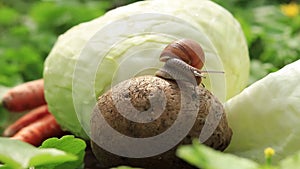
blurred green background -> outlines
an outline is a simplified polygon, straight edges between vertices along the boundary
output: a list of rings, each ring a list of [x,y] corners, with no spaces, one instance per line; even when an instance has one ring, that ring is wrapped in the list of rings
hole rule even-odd
[[[0,0],[0,59],[0,86],[5,86],[10,87],[23,82],[28,81],[42,77],[43,64],[44,60],[50,51],[58,36],[73,26],[100,16],[111,9],[137,1],[138,0],[43,0]],[[213,0],[227,9],[240,21],[247,39],[251,60],[251,77],[249,80],[249,84],[261,78],[270,72],[278,70],[285,65],[298,59],[300,55],[300,49],[298,46],[300,39],[299,29],[300,25],[299,6],[297,1],[285,0]]]
[[[240,22],[247,40],[251,62],[251,68],[249,84],[251,84],[271,72],[273,72],[281,68],[285,65],[299,59],[300,57],[300,28],[299,1],[293,0],[254,0],[250,1],[246,0],[213,0],[231,12],[238,20]]]
[[[56,40],[58,36],[73,26],[100,16],[111,9],[137,1],[138,0],[37,0],[0,0],[0,96],[8,88],[26,81],[37,79],[42,77],[43,63]],[[278,70],[285,65],[294,61],[300,58],[300,25],[299,2],[287,0],[214,0],[214,1],[230,11],[240,22],[247,39],[251,61],[251,75],[249,81],[249,85],[271,72]],[[7,121],[8,116],[0,106],[0,126],[3,126]]]
[[[98,1],[94,0],[23,0],[2,0],[0,3],[0,59],[0,85],[7,86],[13,86],[24,81],[28,81],[42,77],[43,62],[51,49],[58,36],[73,26],[100,16],[104,14],[108,10],[123,5],[134,2],[134,0]]]
[[[24,114],[20,113],[8,113],[1,105],[1,99],[4,92],[11,87],[24,82],[40,78],[42,78],[44,60],[48,55],[58,36],[77,24],[96,18],[102,15],[107,11],[111,9],[137,1],[138,0],[0,0],[0,133],[2,133],[4,127]]]

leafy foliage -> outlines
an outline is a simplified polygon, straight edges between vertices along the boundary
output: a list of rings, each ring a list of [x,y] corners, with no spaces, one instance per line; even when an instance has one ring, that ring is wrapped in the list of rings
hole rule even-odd
[[[13,86],[24,81],[28,81],[42,77],[43,65],[44,60],[51,49],[58,35],[60,35],[71,27],[78,24],[92,19],[104,14],[111,4],[107,1],[89,1],[83,2],[78,0],[76,1],[38,1],[26,4],[25,7],[21,8],[19,3],[5,2],[0,3],[0,30],[1,34],[0,39],[0,54],[1,58],[0,67],[0,85]]]
[[[214,150],[203,145],[200,145],[198,141],[194,141],[193,145],[180,147],[177,152],[177,155],[191,164],[199,168],[208,169],[240,169],[253,169],[258,167],[258,164],[247,159],[245,159],[229,154],[224,154],[218,151],[214,151]]]
[[[109,9],[135,1],[135,0],[100,1],[88,0],[82,0],[62,1],[58,0],[48,1],[38,1],[32,0],[22,1],[16,0],[2,1],[0,0],[0,73],[0,93],[5,89],[12,87],[23,82],[41,78],[43,71],[44,61],[54,44],[58,36],[66,31],[73,26],[83,22],[91,20],[104,14]],[[20,116],[15,114],[9,114],[0,106],[0,131],[2,134],[3,128]],[[0,101],[2,97],[0,94]]]
[[[33,146],[18,140],[14,140],[7,138],[0,138],[0,160],[4,165],[0,168],[7,168],[11,169],[18,168],[28,168],[31,166],[36,166],[54,164],[59,164],[70,161],[76,161],[77,157],[71,153],[67,153],[63,151],[56,149],[51,148],[43,149],[39,149]]]
[[[279,162],[277,166],[271,164],[267,162],[267,160],[265,164],[259,164],[253,161],[230,154],[223,153],[215,150],[199,143],[199,142],[195,140],[192,145],[184,146],[180,147],[177,152],[177,155],[189,163],[199,168],[204,169],[261,169],[294,169],[299,168],[300,164],[300,152],[285,159]]]
[[[285,0],[279,0],[275,1],[265,0],[254,0],[252,1],[236,0],[223,1],[219,0],[213,0],[215,1],[229,10],[240,22],[247,39],[250,56],[252,61],[250,84],[260,79],[269,73],[273,72],[294,61],[300,59],[300,50],[298,46],[300,39],[300,24],[299,5],[294,2],[289,4],[286,4],[291,1]]]
[[[60,164],[46,165],[48,166],[39,167],[36,169],[58,169],[62,168],[67,169],[79,168],[83,166],[83,164],[85,152],[86,145],[84,141],[80,139],[76,138],[72,135],[66,135],[68,136],[63,136],[63,137],[59,139],[57,138],[51,138],[43,142],[43,144],[39,147],[42,148],[55,148],[71,154],[76,155],[78,159],[76,161],[68,162]]]

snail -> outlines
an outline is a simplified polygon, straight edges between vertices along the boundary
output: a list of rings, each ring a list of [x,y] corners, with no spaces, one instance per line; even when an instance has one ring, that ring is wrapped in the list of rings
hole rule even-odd
[[[193,85],[199,85],[201,82],[203,77],[202,73],[225,73],[221,71],[204,71],[200,70],[204,67],[205,57],[204,52],[202,48],[196,41],[189,39],[180,39],[171,43],[165,47],[160,56],[160,61],[165,62],[165,65],[155,73],[156,76],[161,77],[167,79],[179,80],[183,80],[191,82],[194,82],[193,78],[196,80],[196,84]]]
[[[175,156],[178,145],[187,144],[191,144],[193,139],[198,138],[200,142],[217,150],[224,150],[230,143],[232,132],[227,122],[225,111],[221,102],[209,91],[200,85],[203,72],[208,72],[199,70],[204,66],[204,53],[201,47],[196,41],[185,39],[172,42],[162,52],[160,56],[160,60],[165,62],[164,66],[155,73],[156,76],[151,75],[135,77],[121,82],[99,97],[91,117],[91,144],[93,152],[99,161],[102,168],[109,168],[124,165],[145,168],[178,168],[189,169],[194,168]],[[160,142],[164,146],[158,145],[149,145],[144,149],[138,148],[138,143],[127,147],[127,143],[132,143],[124,139],[140,138],[142,143],[143,138],[149,138],[157,136],[157,140],[160,135],[170,131],[175,126],[179,126],[172,136],[167,137],[169,142],[179,139],[174,146],[158,154],[141,158],[131,158],[125,155],[116,154],[101,146],[110,144],[110,148],[125,154],[130,154],[130,152],[135,150],[142,154],[152,150],[159,150],[164,148],[165,142]],[[186,126],[190,126],[185,134],[178,137],[174,135],[180,133]],[[115,137],[111,135],[113,132],[120,133],[125,137]],[[116,131],[113,131],[107,128],[106,123],[111,127]],[[142,117],[144,121],[140,121],[139,117]],[[202,133],[202,129],[209,131]],[[205,138],[200,136],[204,133]],[[105,122],[101,119],[105,118]]]

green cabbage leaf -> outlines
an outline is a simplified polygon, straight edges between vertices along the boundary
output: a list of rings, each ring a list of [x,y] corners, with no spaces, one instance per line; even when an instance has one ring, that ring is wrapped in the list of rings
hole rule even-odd
[[[231,143],[226,151],[240,156],[249,158],[259,162],[264,159],[262,152],[266,147],[272,147],[276,152],[276,156],[274,156],[274,161],[278,161],[283,158],[293,154],[300,150],[300,90],[300,60],[288,65],[276,72],[270,74],[245,89],[238,95],[226,102],[225,107],[228,114],[228,120],[234,134],[233,135]]]

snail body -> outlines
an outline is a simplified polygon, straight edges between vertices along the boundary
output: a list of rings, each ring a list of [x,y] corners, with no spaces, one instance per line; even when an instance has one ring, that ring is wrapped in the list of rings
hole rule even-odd
[[[187,64],[187,63],[180,59],[176,58],[168,58],[170,59],[166,60],[164,66],[155,73],[156,76],[166,79],[175,80],[186,81],[194,84],[195,85],[200,84],[202,75],[196,71],[198,70]]]

